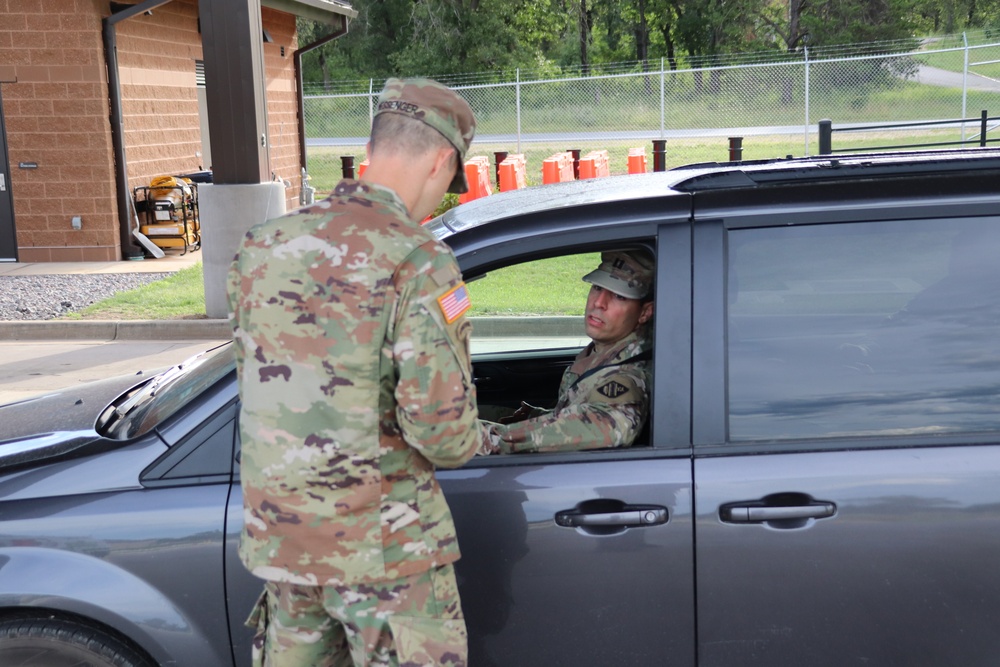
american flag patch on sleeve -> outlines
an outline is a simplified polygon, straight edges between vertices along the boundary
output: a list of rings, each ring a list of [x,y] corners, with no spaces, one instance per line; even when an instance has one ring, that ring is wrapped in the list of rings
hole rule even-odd
[[[447,323],[449,324],[453,322],[471,308],[471,303],[465,282],[461,282],[456,286],[440,297],[437,300]]]

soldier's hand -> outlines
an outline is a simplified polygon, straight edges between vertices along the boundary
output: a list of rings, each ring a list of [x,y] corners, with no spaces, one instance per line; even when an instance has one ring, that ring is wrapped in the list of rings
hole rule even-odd
[[[511,415],[498,419],[499,423],[504,424],[516,423],[530,418],[535,408],[526,402],[522,401],[520,406]]]
[[[489,455],[501,453],[500,442],[500,436],[491,429],[490,422],[480,422],[480,445],[476,452],[476,455]]]

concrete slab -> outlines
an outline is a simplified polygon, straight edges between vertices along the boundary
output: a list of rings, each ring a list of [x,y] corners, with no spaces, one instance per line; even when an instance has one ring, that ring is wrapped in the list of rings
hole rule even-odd
[[[114,273],[157,273],[174,272],[194,265],[202,261],[202,253],[198,250],[184,255],[168,254],[164,258],[135,261],[99,262],[50,262],[38,263],[0,262],[0,276],[48,275]]]

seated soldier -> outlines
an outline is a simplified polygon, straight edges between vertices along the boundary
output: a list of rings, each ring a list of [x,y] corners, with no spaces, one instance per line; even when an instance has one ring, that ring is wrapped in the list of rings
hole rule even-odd
[[[551,411],[524,404],[501,423],[483,421],[483,438],[479,454],[563,451],[630,446],[643,428],[648,417],[652,353],[648,324],[653,316],[653,259],[644,251],[602,253],[600,266],[582,279],[591,284],[585,311],[585,329],[592,342],[579,354],[563,376],[556,405]]]

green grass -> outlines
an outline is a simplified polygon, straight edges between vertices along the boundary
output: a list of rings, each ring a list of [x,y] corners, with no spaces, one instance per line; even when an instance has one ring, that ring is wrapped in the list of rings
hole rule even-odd
[[[582,276],[596,268],[600,261],[598,253],[588,253],[529,262],[494,271],[468,284],[472,305],[471,316],[547,315],[582,315],[590,285],[582,281]]]
[[[471,316],[534,315],[582,315],[589,286],[581,280],[582,276],[595,268],[599,262],[598,254],[585,254],[531,262],[495,271],[469,285],[473,306]],[[67,319],[134,320],[200,319],[206,317],[202,265],[198,263],[171,276],[134,290],[122,292],[77,312],[65,315]]]
[[[156,281],[136,289],[122,292],[79,311],[63,316],[67,319],[138,320],[202,319],[206,316],[202,263],[181,270],[164,279]]]

